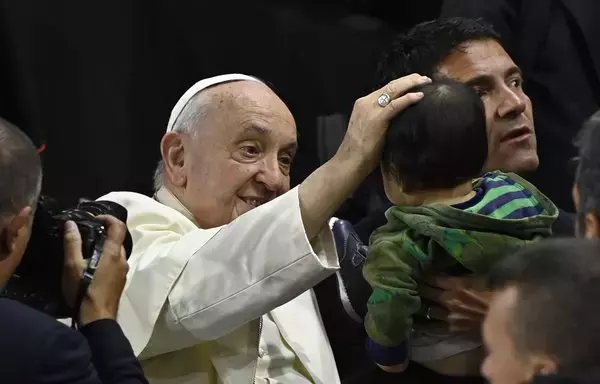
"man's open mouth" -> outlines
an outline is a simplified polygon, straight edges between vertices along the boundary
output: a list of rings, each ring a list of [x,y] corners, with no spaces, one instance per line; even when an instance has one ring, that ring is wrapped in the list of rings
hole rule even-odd
[[[533,132],[532,131],[529,127],[525,126],[522,127],[514,129],[509,132],[502,138],[501,142],[517,141],[527,139],[530,137]]]

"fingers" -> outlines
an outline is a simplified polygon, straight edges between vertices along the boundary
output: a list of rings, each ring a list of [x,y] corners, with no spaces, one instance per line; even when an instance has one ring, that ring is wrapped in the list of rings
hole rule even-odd
[[[460,299],[463,303],[468,304],[472,307],[480,309],[483,313],[487,312],[487,308],[489,307],[489,302],[491,299],[492,292],[485,291],[483,292],[476,292],[472,290],[465,289],[460,291],[459,296]]]
[[[122,268],[123,274],[125,277],[128,273],[129,269],[129,265],[127,261],[127,258],[125,249],[122,245],[121,247],[120,258],[121,263],[123,264],[124,268]]]
[[[432,320],[444,322],[448,324],[448,327],[451,332],[465,332],[477,329],[480,327],[484,317],[479,314],[470,314],[462,312],[450,312],[439,306],[431,306],[426,308],[425,312],[422,315]]]
[[[107,235],[107,239],[120,245],[124,242],[126,234],[127,229],[125,224],[121,221],[114,217],[109,215],[100,215],[96,217],[104,222],[108,232]]]
[[[443,308],[438,306],[430,306],[428,310],[429,317],[432,319],[440,321],[447,321],[449,316],[449,312]]]
[[[372,93],[375,100],[383,93],[387,93],[392,99],[396,99],[403,95],[409,90],[419,85],[425,84],[431,82],[431,79],[425,76],[422,76],[418,74],[412,74],[394,80],[390,82],[382,88]]]
[[[438,304],[443,304],[443,297],[444,291],[442,290],[437,289],[427,286],[423,285],[419,287],[420,296],[424,299]]]
[[[468,320],[476,321],[484,317],[487,311],[476,308],[466,306],[457,300],[452,300],[447,303],[447,307],[436,305],[427,306],[424,314],[436,320],[447,321],[453,317]]]
[[[484,315],[487,313],[489,298],[490,298],[489,293],[477,292],[468,290],[454,291],[446,291],[426,286],[420,286],[419,289],[420,295],[424,300],[432,302],[452,312],[464,312],[475,315]]]
[[[64,252],[64,258],[63,273],[61,278],[62,282],[63,298],[70,307],[73,307],[76,298],[79,282],[82,277],[85,266],[85,262],[82,255],[82,240],[76,224],[72,221],[66,221],[64,228],[63,244]]]
[[[442,275],[434,275],[432,276],[426,276],[424,280],[426,284],[439,289],[447,291],[459,291],[465,289],[469,287],[470,283],[469,277],[458,277]]]
[[[482,319],[479,319],[476,321],[470,319],[466,319],[454,316],[448,319],[450,333],[451,332],[457,333],[462,332],[468,332],[480,329],[482,324]]]
[[[72,221],[66,221],[64,228],[64,237],[63,237],[65,256],[65,266],[74,273],[78,273],[79,270],[83,271],[84,260],[82,254],[82,240],[77,225]]]
[[[110,263],[125,264],[127,263],[126,254],[123,245],[127,230],[126,225],[122,222],[114,217],[109,215],[100,215],[96,217],[104,222],[107,229],[107,238],[104,244],[103,251],[103,255],[100,261],[100,266],[107,265]],[[128,273],[126,269],[125,274]]]
[[[422,92],[417,92],[415,93],[409,93],[402,96],[396,99],[392,100],[388,106],[384,108],[384,110],[388,116],[386,117],[389,119],[393,118],[402,111],[409,107],[411,105],[416,103],[422,99],[424,95]]]
[[[488,310],[484,307],[477,307],[466,305],[458,301],[450,305],[452,307],[449,309],[451,313],[460,314],[466,318],[472,319],[483,318],[486,314]]]

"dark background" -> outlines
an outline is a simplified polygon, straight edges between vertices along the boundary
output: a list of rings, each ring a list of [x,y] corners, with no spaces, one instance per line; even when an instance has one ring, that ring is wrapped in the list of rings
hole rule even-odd
[[[316,116],[350,112],[354,100],[372,90],[378,53],[395,32],[437,16],[441,1],[397,2],[354,1],[348,0],[319,2],[297,1],[266,1],[240,2],[193,0],[110,0],[99,2],[64,0],[56,1],[0,0],[0,115],[12,121],[28,133],[37,145],[45,144],[43,193],[57,197],[63,204],[73,204],[79,196],[94,198],[113,190],[131,190],[150,194],[153,169],[159,157],[158,146],[173,105],[186,89],[201,78],[229,72],[240,72],[259,76],[271,82],[290,107],[296,118],[300,136],[300,148],[293,175],[296,184],[319,165],[316,149]]]

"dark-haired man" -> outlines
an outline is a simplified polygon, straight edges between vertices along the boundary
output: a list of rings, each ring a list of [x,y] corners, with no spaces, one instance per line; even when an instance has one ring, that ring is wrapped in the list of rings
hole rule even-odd
[[[600,322],[590,312],[590,304],[600,300],[600,243],[596,240],[570,239],[556,239],[543,242],[505,259],[495,266],[490,276],[490,288],[495,292],[483,326],[483,336],[488,353],[481,370],[491,384],[538,383],[597,383],[600,379],[600,360],[597,351],[600,340]]]
[[[523,90],[523,78],[520,70],[501,45],[499,36],[491,26],[480,20],[461,18],[450,18],[421,23],[404,34],[400,34],[384,54],[379,66],[379,76],[382,83],[411,72],[417,69],[431,77],[443,75],[473,86],[482,98],[486,112],[489,154],[485,170],[500,170],[518,173],[526,176],[538,167],[537,146],[531,101]],[[380,223],[386,219],[380,214],[374,214],[356,225],[356,231],[365,243],[374,226],[369,223],[378,219]],[[572,234],[572,221],[563,216],[554,229],[557,234]]]
[[[398,36],[380,62],[379,75],[382,83],[417,70],[431,77],[446,76],[472,86],[480,95],[484,104],[486,115],[488,143],[488,157],[484,170],[499,170],[516,173],[525,176],[536,169],[539,164],[531,101],[523,90],[523,79],[520,70],[503,48],[499,41],[499,36],[490,25],[480,20],[461,18],[449,18],[422,23],[405,33]],[[366,299],[369,295],[361,276],[357,255],[353,254],[344,260],[354,260],[352,267],[342,262],[341,274],[346,283],[344,298],[348,297],[346,308],[354,311],[353,315],[360,318],[364,315]],[[373,213],[354,226],[359,239],[366,244],[372,231],[386,222],[384,213],[388,205]],[[437,279],[436,284],[447,292],[425,290],[424,295],[435,301],[441,302],[449,307],[456,298],[450,293],[457,285],[455,280]],[[572,235],[574,230],[574,217],[562,210],[553,228],[554,235]],[[475,308],[476,316],[458,317],[455,326],[477,327],[483,315],[482,308]],[[433,307],[429,315],[446,319],[447,313]],[[380,185],[365,186],[374,189],[376,193],[382,193]],[[351,248],[360,250],[359,246],[351,244]]]
[[[403,34],[399,35],[384,54],[379,67],[379,77],[382,83],[415,71],[433,78],[445,76],[473,86],[480,95],[485,106],[488,142],[488,157],[485,170],[501,170],[526,176],[538,167],[537,146],[531,101],[523,89],[523,78],[519,68],[501,45],[499,36],[490,25],[480,20],[461,18],[449,18],[422,23]],[[339,221],[334,227],[338,249],[341,256],[341,271],[337,274],[342,302],[348,314],[360,323],[366,312],[366,303],[371,291],[362,276],[362,266],[366,253],[365,247],[373,230],[387,222],[384,213],[389,204],[374,212],[353,226],[357,234],[346,223]],[[422,310],[424,316],[449,322],[452,330],[478,329],[487,309],[486,297],[464,289],[469,287],[469,280],[436,276],[427,278],[428,285],[421,288],[421,297],[441,306],[425,305]],[[561,210],[558,218],[553,227],[553,235],[572,236],[574,229],[574,216]],[[382,183],[379,177],[375,183],[363,187],[383,196]],[[332,343],[341,360],[350,349],[343,343]]]
[[[600,30],[597,20],[600,9],[600,3],[596,0],[444,0],[440,17],[458,16],[467,17],[480,17],[491,24],[500,33],[503,46],[521,68],[527,81],[525,89],[535,105],[534,117],[538,128],[538,151],[541,162],[540,166],[531,176],[531,181],[547,194],[556,204],[569,211],[574,210],[570,194],[570,185],[573,181],[573,176],[566,165],[570,157],[575,156],[576,149],[570,144],[583,122],[600,107],[600,41],[597,37]]]
[[[147,383],[140,365],[115,319],[128,268],[122,245],[126,231],[125,225],[113,217],[105,217],[108,233],[104,246],[101,261],[81,305],[77,322],[80,326],[79,332],[74,331],[47,315],[8,298],[0,298],[0,381],[4,384],[31,383],[91,384],[108,383]],[[0,292],[21,262],[30,238],[35,207],[40,193],[42,174],[41,162],[35,148],[27,136],[12,124],[0,118],[0,214]],[[68,221],[65,230],[65,268],[63,276],[65,296],[74,297],[80,280],[83,276],[82,240],[75,223]]]

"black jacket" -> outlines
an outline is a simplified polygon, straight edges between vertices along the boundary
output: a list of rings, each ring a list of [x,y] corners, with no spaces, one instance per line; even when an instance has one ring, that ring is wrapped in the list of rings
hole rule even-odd
[[[115,384],[124,383],[148,383],[128,341],[117,323],[112,320],[100,320],[84,326],[78,332],[50,317],[13,300],[2,298],[0,304],[0,384],[33,384],[42,383],[47,384],[62,383],[92,384],[107,383]]]

